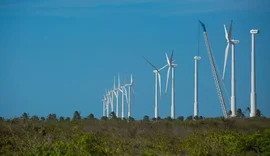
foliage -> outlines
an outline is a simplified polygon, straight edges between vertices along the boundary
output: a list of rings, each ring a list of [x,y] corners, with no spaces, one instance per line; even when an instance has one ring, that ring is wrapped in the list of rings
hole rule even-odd
[[[149,119],[150,121],[149,116],[145,115],[143,118],[143,121],[149,121]]]
[[[56,115],[50,114],[46,121],[38,120],[25,120],[25,118],[16,118],[9,120],[2,120],[0,123],[0,155],[100,155],[104,156],[119,155],[141,155],[145,156],[166,155],[192,155],[196,156],[207,155],[250,155],[254,156],[259,155],[270,155],[270,119],[264,118],[235,118],[231,119],[217,118],[203,118],[199,117],[199,120],[189,120],[183,121],[182,117],[177,120],[170,120],[169,117],[163,120],[150,121],[148,116],[145,116],[143,121],[131,120],[132,116],[129,120],[124,120],[105,117],[100,120],[80,120],[76,119],[76,123],[68,118],[60,117],[59,120],[55,120]]]
[[[184,121],[184,117],[183,116],[179,116],[177,119],[177,120],[182,121]]]
[[[78,111],[74,111],[73,117],[72,120],[80,120],[81,118],[81,116],[79,112]]]

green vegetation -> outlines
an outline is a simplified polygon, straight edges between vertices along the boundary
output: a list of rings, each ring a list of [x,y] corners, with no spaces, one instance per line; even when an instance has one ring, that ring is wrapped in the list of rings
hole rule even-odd
[[[122,120],[116,117],[112,112],[109,117],[103,117],[99,120],[92,114],[83,119],[78,111],[75,111],[72,118],[58,117],[54,114],[50,114],[46,117],[31,116],[24,112],[20,118],[8,119],[0,118],[0,155],[77,155],[88,155],[99,156],[118,155],[125,156],[132,155],[153,156],[160,155],[169,156],[173,155],[212,156],[227,156],[232,155],[237,156],[248,155],[252,156],[261,155],[270,155],[270,120],[264,117],[252,118],[247,118],[241,117],[231,119],[195,117],[196,121],[189,117],[185,121],[183,115],[174,120],[169,117],[162,119],[160,118],[151,120],[149,116],[144,116],[142,120],[137,121],[132,118],[128,120]]]

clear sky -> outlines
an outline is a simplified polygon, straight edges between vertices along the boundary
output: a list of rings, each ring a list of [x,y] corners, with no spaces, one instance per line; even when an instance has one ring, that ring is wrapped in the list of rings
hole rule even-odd
[[[268,62],[270,45],[270,0],[264,0],[177,0],[45,0],[1,0],[0,6],[0,116],[8,118],[19,116],[25,111],[31,115],[46,116],[50,113],[55,113],[59,116],[71,116],[76,109],[80,112],[83,117],[92,113],[97,117],[102,117],[102,99],[106,89],[111,89],[113,85],[113,77],[120,73],[122,85],[124,74],[129,80],[131,72],[134,76],[135,103],[132,103],[131,115],[137,119],[141,118],[145,115],[154,117],[154,74],[151,67],[141,58],[144,56],[159,68],[166,64],[164,52],[170,52],[175,49],[174,61],[179,65],[175,70],[176,82],[176,117],[181,115],[186,116],[193,115],[194,61],[193,57],[199,53],[202,58],[199,63],[199,115],[208,117],[223,116],[213,79],[202,32],[198,25],[198,19],[205,23],[217,65],[221,74],[223,65],[226,42],[224,34],[223,23],[229,24],[230,20],[233,20],[233,31],[232,38],[241,41],[236,47],[236,84],[237,108],[245,109],[250,103],[251,36],[249,32],[252,28],[260,29],[261,33],[256,36],[257,106],[265,116],[270,116],[270,101],[269,97],[270,77],[270,62]],[[159,116],[166,117],[170,115],[171,87],[169,85],[169,93],[159,101]],[[229,55],[225,84],[229,94],[224,93],[227,109],[230,110],[230,79],[231,55]],[[162,70],[162,90],[164,93],[167,70]]]

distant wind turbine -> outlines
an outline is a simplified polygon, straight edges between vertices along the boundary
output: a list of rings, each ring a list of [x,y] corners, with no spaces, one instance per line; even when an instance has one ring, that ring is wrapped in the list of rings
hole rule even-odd
[[[169,60],[167,53],[165,52],[168,68],[167,74],[166,85],[165,94],[167,93],[168,83],[170,72],[171,69],[172,71],[172,90],[171,97],[172,95],[171,99],[172,97],[171,102],[171,118],[174,119],[175,117],[175,81],[174,68],[177,67],[177,64],[173,64],[173,55],[174,51],[172,51],[170,58]]]
[[[160,71],[166,67],[167,65],[168,67],[168,64],[159,69],[155,66],[149,61],[145,58],[143,57],[147,63],[148,63],[154,68],[153,72],[155,73],[155,119],[159,118],[158,117],[158,85],[160,89],[160,97],[161,95],[161,80]]]
[[[127,91],[125,87],[126,87],[126,81],[124,77],[124,85],[119,88],[121,89],[119,89],[122,94],[122,110],[121,108],[122,112],[122,119],[124,119],[124,102],[125,104],[124,99],[124,95],[126,99],[126,102],[128,102],[127,93]],[[120,79],[119,77],[119,81],[120,83]]]
[[[109,117],[109,105],[111,100],[110,93],[109,91],[105,90],[106,92],[106,105],[107,117]]]
[[[120,88],[120,83],[119,76],[119,72],[118,75],[118,86],[116,89],[115,82],[115,76],[114,79],[114,85],[113,92],[116,98],[116,117],[118,117],[118,108],[119,110],[118,106],[118,102],[119,98],[118,99]]]
[[[195,66],[194,79],[194,117],[197,116],[198,118],[198,60],[202,59],[201,58],[200,56],[195,56],[194,58],[195,62]]]
[[[128,118],[131,117],[131,99],[130,101],[131,97],[131,89],[132,91],[132,96],[134,101],[134,89],[133,88],[134,82],[132,74],[131,75],[131,80],[130,84],[126,84],[126,85],[128,88]]]

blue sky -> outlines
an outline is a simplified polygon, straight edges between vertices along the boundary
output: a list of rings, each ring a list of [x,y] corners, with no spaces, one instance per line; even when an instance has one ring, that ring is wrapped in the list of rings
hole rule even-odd
[[[93,112],[96,117],[102,117],[102,100],[105,89],[111,89],[113,85],[113,77],[120,73],[122,83],[124,75],[129,79],[131,72],[134,76],[135,104],[133,102],[131,115],[137,119],[141,118],[145,115],[154,116],[154,74],[151,67],[143,60],[141,56],[145,57],[158,67],[166,64],[164,52],[170,52],[175,49],[174,59],[179,66],[175,69],[176,79],[176,116],[187,116],[193,114],[194,62],[193,58],[198,52],[202,58],[199,63],[199,114],[207,117],[222,116],[222,112],[215,87],[201,29],[198,35],[198,18],[205,23],[208,31],[209,39],[221,75],[226,44],[223,27],[223,23],[229,24],[230,20],[233,20],[233,33],[232,38],[240,40],[240,44],[236,45],[236,84],[237,108],[244,109],[250,105],[250,78],[251,40],[250,29],[255,28],[262,30],[256,37],[257,106],[265,116],[270,116],[270,101],[268,93],[270,85],[270,63],[265,59],[269,57],[270,42],[270,2],[266,0],[207,0],[203,2],[199,0],[176,1],[154,0],[93,0],[89,1],[83,0],[57,0],[37,1],[29,0],[22,1],[16,0],[1,0],[0,5],[0,105],[0,116],[8,118],[19,116],[25,111],[31,115],[46,116],[50,113],[55,113],[59,116],[72,116],[73,112],[77,109],[83,117]],[[159,114],[162,118],[170,115],[170,85],[169,94],[161,98],[159,102],[160,109]],[[225,84],[228,91],[228,95],[224,92],[227,108],[229,110],[231,54],[229,56]],[[162,70],[162,87],[163,93],[165,88],[166,70]]]

